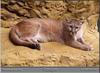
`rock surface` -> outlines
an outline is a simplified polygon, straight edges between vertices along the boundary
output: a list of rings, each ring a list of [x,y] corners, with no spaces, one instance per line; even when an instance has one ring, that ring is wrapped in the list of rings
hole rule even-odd
[[[87,43],[92,44],[95,49],[92,51],[85,51],[73,48],[59,43],[54,42],[44,43],[46,44],[41,44],[42,48],[40,51],[39,51],[35,49],[31,49],[26,47],[20,46],[16,46],[12,44],[9,40],[8,35],[9,29],[6,29],[2,28],[2,34],[1,38],[2,42],[1,41],[2,45],[2,66],[16,66],[14,67],[19,66],[59,66],[76,67],[94,67],[99,65],[99,34],[98,36],[97,32],[93,34],[89,33],[90,32],[86,33],[85,32],[85,36]]]
[[[97,22],[99,15],[99,5],[97,1],[98,0],[92,1],[69,1],[65,0],[65,2],[63,1],[49,1],[45,0],[41,1],[37,0],[38,1],[32,0],[2,0],[1,3],[2,6],[1,11],[1,32],[1,51],[2,54],[1,59],[1,65],[7,67],[15,67],[24,66],[28,67],[41,66],[57,66],[76,67],[98,67],[99,65],[99,34],[97,31]],[[59,43],[53,42],[43,43],[41,44],[42,48],[43,49],[39,51],[35,49],[31,49],[23,46],[17,46],[13,45],[9,39],[9,36],[8,36],[10,28],[14,25],[21,20],[25,18],[33,18],[31,17],[45,18],[62,19],[66,19],[75,18],[84,19],[85,30],[84,31],[84,37],[87,43],[88,43],[94,47],[95,49],[92,51],[85,51],[73,48]]]

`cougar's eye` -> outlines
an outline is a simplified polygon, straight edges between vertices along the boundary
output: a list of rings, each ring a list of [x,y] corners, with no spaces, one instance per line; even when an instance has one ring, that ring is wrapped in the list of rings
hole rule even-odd
[[[75,28],[78,29],[78,27]]]
[[[71,26],[68,27],[70,32],[72,30],[72,26]]]
[[[72,26],[68,26],[71,28],[72,28]]]

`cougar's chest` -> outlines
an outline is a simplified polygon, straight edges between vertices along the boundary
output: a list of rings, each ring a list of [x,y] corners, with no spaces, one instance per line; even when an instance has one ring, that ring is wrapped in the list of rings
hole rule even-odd
[[[82,28],[81,28],[74,37],[75,37],[75,41],[76,40],[83,37],[83,32]]]

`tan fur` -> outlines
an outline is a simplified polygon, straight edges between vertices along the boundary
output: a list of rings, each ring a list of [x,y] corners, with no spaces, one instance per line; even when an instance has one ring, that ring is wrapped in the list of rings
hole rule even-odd
[[[82,24],[80,24],[80,21],[76,20],[71,20],[69,24],[68,21],[61,20],[47,19],[31,18],[33,19],[27,19],[20,22],[13,27],[10,32],[10,36],[9,34],[11,40],[14,44],[23,46],[27,46],[31,48],[35,48],[40,49],[40,44],[38,43],[43,42],[47,42],[51,41],[63,43],[70,46],[81,49],[86,50],[91,50],[92,48],[88,45],[84,43],[82,36],[83,35],[82,32],[83,32],[82,28]],[[76,25],[74,26],[80,26],[78,30],[75,33],[74,30],[77,30],[75,29],[74,28],[73,32],[68,31],[68,29],[70,30],[69,26],[67,25],[72,24],[74,25],[72,26]]]

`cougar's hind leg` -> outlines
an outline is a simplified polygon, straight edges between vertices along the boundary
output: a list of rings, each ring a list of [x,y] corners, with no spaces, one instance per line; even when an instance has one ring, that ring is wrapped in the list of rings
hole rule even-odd
[[[37,40],[36,40],[32,38],[30,40],[32,41],[38,50],[40,50],[40,45]]]
[[[27,38],[25,39],[24,40],[24,41],[31,42],[33,44],[29,46],[27,46],[31,48],[40,50],[40,44],[36,41],[31,38]]]

